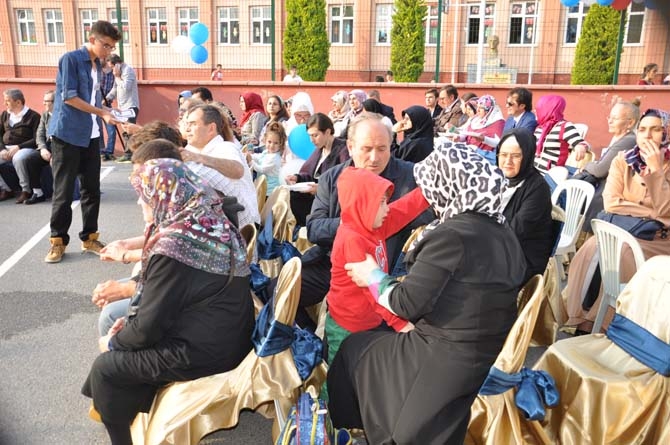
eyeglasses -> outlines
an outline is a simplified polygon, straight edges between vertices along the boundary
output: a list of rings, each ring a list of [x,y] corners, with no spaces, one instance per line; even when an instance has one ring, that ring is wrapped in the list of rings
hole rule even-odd
[[[52,100],[43,100],[43,103],[51,103],[55,101]]]
[[[627,118],[621,117],[613,116],[609,116],[608,115],[607,120],[624,120]]]
[[[514,102],[507,101],[506,104],[507,107],[509,107],[517,105],[518,104],[512,103]]]
[[[511,159],[513,162],[517,162],[521,160],[522,158],[522,154],[520,153],[499,153],[498,156],[501,160]]]
[[[95,40],[96,40],[101,43],[104,49],[108,51],[114,51],[116,50],[116,46],[113,46],[106,43],[102,40],[96,37]]]

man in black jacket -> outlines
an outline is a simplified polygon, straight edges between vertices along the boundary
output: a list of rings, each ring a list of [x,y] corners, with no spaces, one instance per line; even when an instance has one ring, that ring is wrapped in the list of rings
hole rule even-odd
[[[312,323],[303,308],[316,304],[322,301],[329,289],[331,264],[329,256],[337,229],[340,223],[340,209],[336,184],[339,176],[343,169],[349,166],[364,168],[393,182],[395,187],[389,202],[395,201],[416,187],[413,171],[414,164],[392,157],[390,149],[391,133],[376,114],[358,116],[349,126],[347,144],[351,159],[330,169],[320,177],[316,194],[310,214],[307,218],[308,240],[316,245],[302,256],[302,281],[300,305],[296,320],[302,326],[308,326]],[[430,222],[435,219],[434,213],[428,209],[403,229],[387,240],[387,253],[390,266],[394,265],[412,229]]]

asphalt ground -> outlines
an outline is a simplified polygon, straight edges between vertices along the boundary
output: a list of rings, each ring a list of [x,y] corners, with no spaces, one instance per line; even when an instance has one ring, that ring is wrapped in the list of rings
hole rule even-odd
[[[104,427],[88,418],[89,399],[81,395],[80,389],[97,354],[97,321],[99,309],[91,303],[91,292],[97,283],[113,278],[121,278],[130,275],[131,266],[100,261],[93,253],[81,254],[77,233],[81,230],[81,212],[78,202],[74,203],[71,241],[61,264],[47,264],[43,260],[48,250],[50,201],[29,206],[15,204],[13,200],[0,202],[0,445],[43,445],[104,444],[109,443]],[[99,220],[100,239],[105,242],[142,234],[143,223],[136,196],[128,181],[132,165],[104,162],[101,171],[103,192]],[[203,439],[201,444],[271,444],[271,421],[250,411],[242,415],[240,423],[236,428],[214,433]]]

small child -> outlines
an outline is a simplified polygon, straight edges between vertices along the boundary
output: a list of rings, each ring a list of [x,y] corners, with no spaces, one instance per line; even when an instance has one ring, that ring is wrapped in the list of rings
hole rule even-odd
[[[406,320],[400,318],[376,303],[368,289],[359,287],[352,281],[344,267],[346,263],[364,261],[367,253],[374,256],[381,270],[388,273],[389,267],[386,251],[386,239],[403,228],[430,206],[418,187],[389,205],[387,201],[392,194],[394,186],[390,181],[365,169],[347,167],[340,175],[337,182],[338,198],[341,208],[341,222],[336,234],[331,255],[332,264],[330,289],[327,295],[328,313],[326,321],[326,335],[328,343],[328,363],[331,363],[342,342],[350,333],[372,329],[382,326],[384,322],[396,331],[405,332],[412,329],[413,325]]]
[[[280,173],[283,150],[286,144],[287,138],[282,124],[278,122],[273,122],[267,127],[263,141],[265,149],[260,153],[253,153],[247,152],[247,161],[252,169],[259,174],[264,174],[267,179],[267,196],[269,196],[276,187],[280,185]]]

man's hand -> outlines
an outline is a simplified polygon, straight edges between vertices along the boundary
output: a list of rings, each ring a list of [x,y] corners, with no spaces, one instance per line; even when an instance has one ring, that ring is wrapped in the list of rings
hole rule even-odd
[[[103,261],[114,261],[121,262],[124,260],[123,255],[128,252],[129,249],[124,246],[121,240],[117,240],[105,246],[100,252],[100,259]]]
[[[181,149],[180,153],[181,153],[183,161],[186,162],[193,162],[202,163],[200,154],[194,152],[186,149]]]
[[[45,162],[50,162],[52,156],[50,151],[46,149],[40,149],[40,155]]]
[[[100,308],[112,302],[132,297],[136,288],[136,282],[131,280],[126,282],[121,282],[113,280],[109,280],[98,284],[94,289],[91,301]]]
[[[0,156],[3,160],[8,161],[10,161],[17,152],[19,151],[20,147],[17,145],[6,145],[4,151],[0,152]]]
[[[102,109],[101,116],[100,116],[106,124],[111,125],[116,125],[120,123],[120,122],[115,119],[114,118],[110,111],[106,110],[107,109]]]

